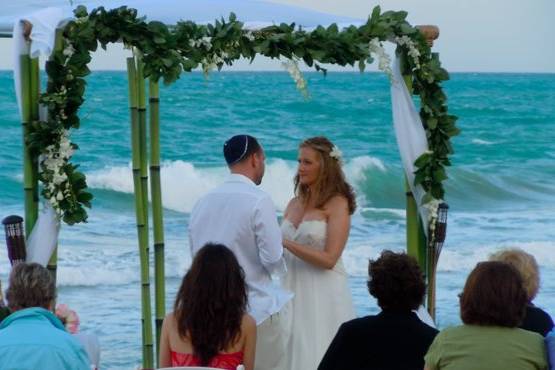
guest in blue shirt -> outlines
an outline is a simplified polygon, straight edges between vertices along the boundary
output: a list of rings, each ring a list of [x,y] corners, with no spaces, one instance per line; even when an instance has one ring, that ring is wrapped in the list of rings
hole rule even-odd
[[[53,279],[47,269],[37,263],[19,263],[12,269],[9,286],[6,295],[8,306],[13,313],[2,321],[0,325],[0,369],[9,370],[55,369],[60,370],[90,370],[90,363],[84,348],[65,329],[63,323],[51,312],[55,297],[55,287]]]
[[[546,343],[548,355],[550,370],[555,370],[555,329],[554,329],[547,335],[546,339]]]

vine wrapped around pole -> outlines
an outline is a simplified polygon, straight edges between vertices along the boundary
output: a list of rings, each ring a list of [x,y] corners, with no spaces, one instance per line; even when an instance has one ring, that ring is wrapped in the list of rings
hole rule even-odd
[[[143,357],[143,368],[154,368],[152,330],[152,317],[150,293],[149,261],[148,248],[148,228],[146,222],[146,214],[148,211],[143,201],[143,190],[141,178],[141,149],[139,111],[139,90],[138,86],[139,82],[137,71],[135,58],[129,57],[127,61],[129,92],[129,102],[131,121],[131,135],[133,176],[136,216],[137,229],[139,242],[139,249],[141,280],[142,329]]]
[[[161,190],[160,167],[160,136],[159,101],[159,83],[151,78],[149,81],[149,102],[150,124],[150,174],[151,192],[154,252],[155,295],[155,314],[156,336],[157,364],[159,360],[159,346],[160,342],[162,325],[165,314],[165,252],[163,220],[163,212]]]

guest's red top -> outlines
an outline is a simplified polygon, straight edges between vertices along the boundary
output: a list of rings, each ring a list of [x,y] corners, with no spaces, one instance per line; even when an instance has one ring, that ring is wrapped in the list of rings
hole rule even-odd
[[[242,351],[231,353],[221,353],[212,358],[207,366],[221,369],[230,370],[236,370],[237,366],[241,365],[243,362],[243,357],[244,355]],[[171,356],[171,360],[172,366],[201,366],[200,361],[197,357],[192,354],[178,353],[180,352],[170,351]]]

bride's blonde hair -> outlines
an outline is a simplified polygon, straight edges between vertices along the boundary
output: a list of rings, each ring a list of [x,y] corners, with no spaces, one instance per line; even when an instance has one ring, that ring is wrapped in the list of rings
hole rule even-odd
[[[318,153],[320,162],[320,172],[317,180],[313,187],[315,194],[311,194],[308,186],[301,184],[297,173],[294,179],[295,193],[305,205],[309,200],[314,202],[316,208],[323,208],[328,201],[334,196],[339,195],[345,197],[348,202],[349,211],[352,215],[356,208],[356,201],[353,189],[347,182],[341,166],[341,159],[336,148],[330,140],[325,137],[315,137],[304,140],[299,146],[299,148],[310,148],[314,150]]]

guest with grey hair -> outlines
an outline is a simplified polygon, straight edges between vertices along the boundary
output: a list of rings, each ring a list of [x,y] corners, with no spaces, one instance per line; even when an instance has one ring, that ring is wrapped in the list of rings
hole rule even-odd
[[[61,321],[54,315],[52,311],[56,294],[54,281],[47,269],[37,263],[20,263],[13,267],[10,277],[6,297],[11,314],[0,323],[0,369],[8,369],[29,370],[33,369],[90,370],[90,363],[86,352],[76,339],[66,331]]]
[[[507,263],[515,268],[521,276],[527,294],[528,302],[526,308],[526,313],[522,322],[519,328],[535,332],[545,337],[554,327],[554,322],[550,315],[546,312],[533,304],[533,300],[536,296],[539,290],[540,284],[540,277],[538,264],[534,256],[519,248],[507,248],[499,251],[490,255],[490,261],[498,261]]]

